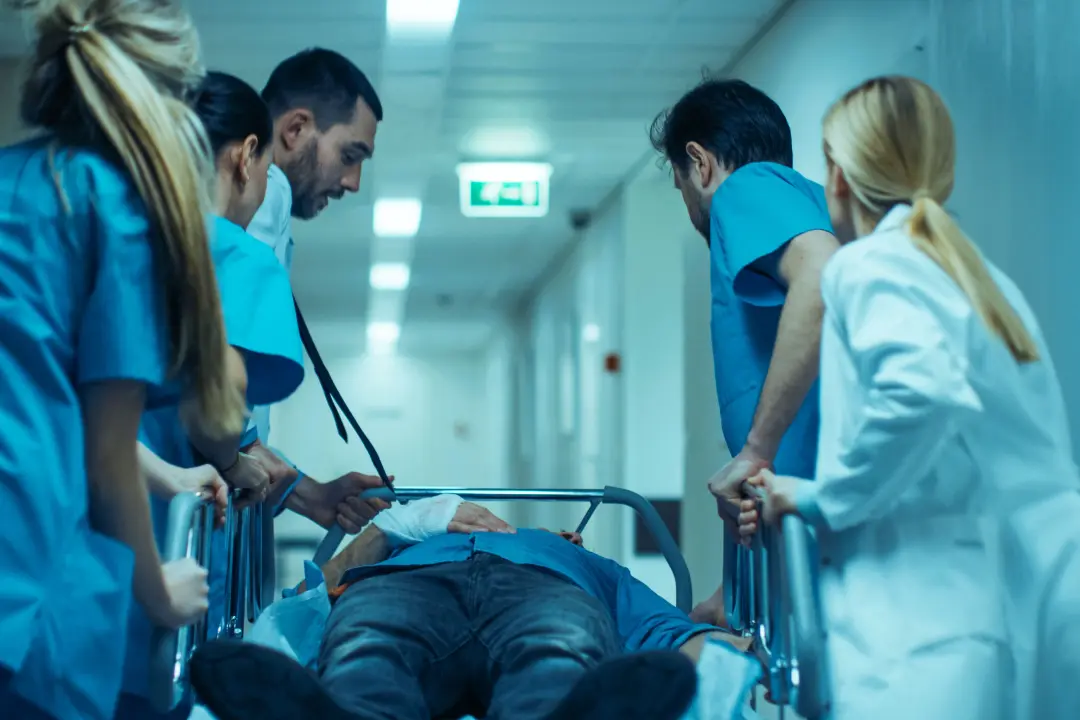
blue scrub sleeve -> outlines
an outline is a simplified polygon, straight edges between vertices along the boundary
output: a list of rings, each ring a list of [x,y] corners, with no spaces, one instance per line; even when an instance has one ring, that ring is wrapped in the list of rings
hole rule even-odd
[[[170,357],[169,336],[165,319],[163,289],[158,282],[158,274],[155,267],[150,224],[134,190],[118,189],[98,192],[90,206],[87,226],[93,229],[96,248],[96,268],[91,292],[85,304],[80,323],[77,357],[77,376],[79,384],[121,379],[140,381],[149,385],[148,405],[159,404],[149,400],[154,397],[162,401],[179,398],[178,388],[166,388]]]
[[[786,288],[779,275],[779,261],[783,251],[791,240],[805,233],[817,230],[833,232],[821,188],[788,168],[768,163],[757,163],[741,168],[725,181],[717,193],[712,207],[713,237],[723,244],[722,253],[737,296],[751,305],[774,306],[783,304]]]
[[[303,351],[288,273],[278,262],[272,250],[228,221],[216,217],[213,252],[228,340],[231,345],[243,353],[248,377],[248,402],[252,405],[270,405],[284,400],[298,388],[304,376]]]

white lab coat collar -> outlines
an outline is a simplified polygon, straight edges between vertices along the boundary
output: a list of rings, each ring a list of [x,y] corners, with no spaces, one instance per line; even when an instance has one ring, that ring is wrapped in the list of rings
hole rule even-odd
[[[896,205],[886,213],[874,229],[874,234],[879,233],[886,232],[898,229],[904,224],[912,210],[912,205],[905,203],[901,203]]]

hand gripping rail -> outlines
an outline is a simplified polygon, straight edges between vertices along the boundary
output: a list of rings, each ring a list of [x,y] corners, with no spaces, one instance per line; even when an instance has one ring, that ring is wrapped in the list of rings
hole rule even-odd
[[[766,527],[755,538],[752,548],[747,549],[729,538],[725,545],[725,602],[728,619],[732,629],[754,639],[753,650],[768,672],[762,683],[767,684],[771,697],[778,704],[791,706],[803,719],[816,720],[830,717],[830,700],[825,649],[825,631],[821,616],[814,573],[816,566],[815,540],[805,522],[796,516],[788,515],[783,519],[781,531]]]
[[[196,645],[206,637],[206,620],[173,632],[164,628],[154,628],[151,639],[149,678],[150,701],[157,711],[164,713],[174,708],[183,700],[186,689],[186,663]],[[213,529],[213,509],[209,502],[195,493],[184,493],[175,497],[170,504],[165,545],[161,550],[163,562],[169,562],[191,557],[204,568],[209,558],[210,534]]]
[[[403,502],[444,494],[454,494],[470,501],[489,501],[504,500],[527,501],[586,502],[590,505],[575,531],[583,532],[600,503],[631,507],[641,518],[655,539],[674,576],[676,587],[676,606],[688,613],[692,606],[692,588],[689,570],[677,544],[653,505],[639,494],[620,488],[609,486],[602,489],[586,490],[532,490],[435,487],[395,488],[396,500]],[[344,536],[344,531],[338,526],[329,531],[317,550],[313,560],[316,565],[322,566],[334,555]],[[395,499],[387,489],[381,488],[364,492],[362,498],[380,498],[389,501]]]
[[[192,626],[173,631],[156,627],[152,633],[149,672],[150,701],[159,712],[166,713],[179,705],[188,693],[187,664],[192,653],[207,639],[223,637],[243,638],[245,616],[252,623],[271,598],[274,590],[272,528],[272,515],[260,504],[242,509],[234,507],[234,497],[230,497],[223,536],[226,547],[226,605],[224,615],[215,627],[210,627],[206,618]],[[209,568],[212,560],[214,521],[214,508],[208,500],[194,493],[183,493],[170,502],[167,531],[162,556],[164,563],[191,557],[202,567]]]

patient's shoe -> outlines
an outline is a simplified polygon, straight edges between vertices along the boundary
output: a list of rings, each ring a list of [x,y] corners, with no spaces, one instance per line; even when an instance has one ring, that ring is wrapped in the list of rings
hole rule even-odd
[[[357,720],[355,715],[339,707],[326,692],[315,675],[288,656],[261,646],[233,640],[214,640],[195,651],[189,664],[190,679],[198,701],[212,711],[219,720],[295,720],[309,718],[324,720]]]
[[[654,651],[627,655],[601,664],[583,676],[559,706],[547,716],[547,720],[679,720],[691,706],[697,690],[697,676],[695,664],[679,651]]]

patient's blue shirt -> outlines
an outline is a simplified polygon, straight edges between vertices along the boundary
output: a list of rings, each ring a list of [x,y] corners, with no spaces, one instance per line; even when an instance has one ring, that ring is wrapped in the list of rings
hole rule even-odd
[[[446,534],[400,550],[385,562],[351,569],[342,577],[343,584],[398,570],[467,560],[478,553],[492,554],[514,563],[542,568],[563,577],[603,603],[609,609],[626,652],[678,648],[696,634],[717,630],[715,626],[693,623],[688,616],[656,594],[621,565],[573,544],[557,535],[546,531],[522,529],[515,534],[496,533]]]

